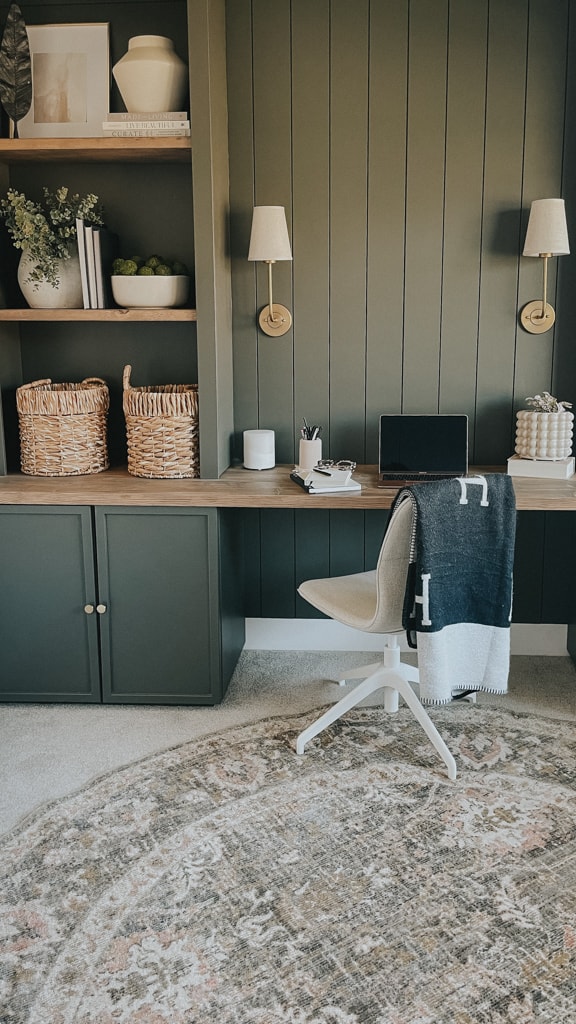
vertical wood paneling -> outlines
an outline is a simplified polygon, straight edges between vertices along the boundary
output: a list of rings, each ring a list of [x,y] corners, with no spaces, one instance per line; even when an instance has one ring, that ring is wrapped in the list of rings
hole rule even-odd
[[[295,514],[293,510],[275,510],[266,509],[261,512],[261,564],[262,616],[293,618],[295,613],[296,591],[295,561],[294,552],[294,520]]]
[[[261,513],[258,509],[246,509],[243,514],[242,521],[244,561],[242,575],[244,586],[244,608],[246,617],[259,617],[263,614],[261,602],[261,529],[260,525]]]
[[[562,196],[562,149],[564,125],[557,113],[564,108],[566,79],[566,42],[568,30],[568,0],[560,0],[552,6],[544,0],[531,0],[529,11],[529,26],[524,161],[523,201],[524,213],[521,238],[522,249],[530,204],[533,199]],[[518,326],[517,331],[514,389],[515,407],[524,407],[525,397],[552,387],[552,365],[556,328],[543,335],[532,335]],[[535,258],[520,257],[518,309],[531,300],[542,295],[542,260]],[[548,299],[556,308],[555,287],[559,258],[549,260]]]
[[[256,267],[247,260],[254,196],[254,154],[252,60],[252,0],[235,0],[227,5],[227,64],[228,82],[233,84],[228,91],[229,144],[231,172],[230,177],[230,235],[232,270],[232,297],[234,313],[233,348],[234,372],[234,415],[236,438],[234,457],[242,459],[242,430],[258,427],[258,335],[256,319]]]
[[[330,562],[328,575],[333,576],[344,575],[363,571],[365,566],[364,533],[364,513],[360,510],[339,510],[330,511]]]
[[[407,135],[405,289],[405,343],[402,411],[409,413],[436,412],[438,408],[444,186],[448,2],[441,0],[432,5],[426,0],[411,0],[409,23],[409,78]]]
[[[330,183],[330,455],[335,458],[364,457],[366,296],[367,187],[368,9],[368,0],[358,0],[352,5],[346,0],[332,0],[331,44]]]
[[[370,4],[369,70],[369,127],[366,382],[366,460],[374,464],[378,458],[378,418],[380,413],[400,411],[402,400],[403,323],[404,315],[404,236],[406,141],[408,0],[396,0],[385,4]]]
[[[482,208],[488,2],[484,0],[472,5],[466,0],[450,0],[445,191],[440,368],[440,412],[465,413],[469,416],[470,443],[473,447],[475,405]]]
[[[322,424],[326,447],[329,442],[329,370],[330,362],[329,339],[329,215],[330,149],[329,126],[330,92],[330,0],[293,0],[292,11],[293,189],[294,261],[294,305],[299,311],[294,323],[294,392],[295,414],[294,437],[298,438],[303,416],[309,423]],[[292,457],[297,458],[296,446]]]
[[[490,4],[486,122],[485,131],[485,178],[478,357],[476,430],[473,458],[480,465],[495,459],[502,463],[510,453],[517,308],[517,281],[521,231],[520,208],[522,190],[528,0],[509,0],[509,3]]]
[[[325,578],[330,573],[330,520],[328,511],[315,510],[297,510],[295,514],[295,587],[307,579]],[[296,595],[296,616],[307,618],[321,617],[321,613],[315,611],[310,604]]]
[[[576,248],[575,210],[576,20],[570,0],[355,0],[227,0],[236,431],[260,424],[277,430],[277,461],[292,462],[302,415],[324,425],[324,455],[377,461],[377,414],[389,410],[467,412],[470,418],[471,460],[477,463],[502,463],[513,449],[515,411],[527,394],[550,387],[576,403],[576,347],[573,342],[575,256],[556,261],[562,287],[556,290],[557,326],[550,335],[530,336],[517,325],[520,305],[539,294],[540,262],[520,257],[530,199],[558,194],[565,196],[572,243]],[[374,563],[382,536],[376,517],[332,514],[317,521],[312,514],[281,523],[265,514],[261,528],[260,614],[271,615],[293,604],[296,581],[309,576],[350,571]],[[286,204],[295,262],[275,267],[275,296],[293,309],[294,330],[282,339],[266,339],[255,330],[256,311],[266,300],[265,274],[245,262],[253,203]],[[281,569],[286,596],[279,596],[277,577]]]
[[[568,229],[571,242],[571,255],[559,258],[559,291],[557,304],[556,339],[553,358],[553,394],[576,403],[576,346],[573,341],[576,318],[576,289],[573,284],[576,279],[576,132],[574,128],[576,121],[576,75],[573,64],[569,63],[566,86],[564,155],[562,193],[566,200]],[[576,6],[572,3],[569,8],[567,47],[569,58],[576,53]]]
[[[253,25],[255,168],[255,205],[280,205],[285,206],[290,236],[292,199],[291,165],[292,161],[291,123],[290,0],[253,0]],[[258,332],[259,413],[258,426],[276,430],[276,459],[281,462],[291,461],[294,443],[293,378],[293,335],[290,331],[276,340]],[[292,262],[283,261],[274,264],[274,300],[292,309]],[[258,309],[267,304],[268,298],[267,270],[264,264],[256,264]]]

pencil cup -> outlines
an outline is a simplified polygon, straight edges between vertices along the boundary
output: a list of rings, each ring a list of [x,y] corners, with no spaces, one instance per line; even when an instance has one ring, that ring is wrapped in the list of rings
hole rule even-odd
[[[299,443],[299,468],[308,471],[314,468],[318,462],[322,457],[322,439],[311,440],[301,439]]]
[[[273,430],[261,429],[251,429],[243,431],[243,464],[246,469],[259,470],[273,468],[275,464],[275,435]]]

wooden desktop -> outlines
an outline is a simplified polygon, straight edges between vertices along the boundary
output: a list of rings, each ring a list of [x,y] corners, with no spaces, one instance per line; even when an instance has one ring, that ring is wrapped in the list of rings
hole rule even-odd
[[[278,465],[272,469],[259,471],[247,470],[240,466],[230,467],[217,479],[152,480],[130,476],[125,469],[114,469],[90,476],[53,478],[10,474],[0,478],[0,504],[170,506],[236,508],[261,508],[386,509],[390,507],[397,489],[378,487],[375,465],[357,466],[354,476],[362,485],[361,492],[309,495],[289,479],[292,465]],[[576,476],[566,480],[555,480],[512,477],[518,511],[576,511]],[[503,471],[502,467],[471,467],[471,473]]]

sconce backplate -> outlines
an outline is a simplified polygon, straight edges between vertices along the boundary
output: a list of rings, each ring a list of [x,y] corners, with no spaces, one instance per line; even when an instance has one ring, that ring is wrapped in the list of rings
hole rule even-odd
[[[542,318],[542,300],[533,300],[525,305],[522,309],[520,315],[520,321],[523,328],[528,332],[535,334],[544,333],[551,329],[555,321],[555,312],[553,308],[550,304],[546,303],[545,312],[545,316]]]
[[[273,303],[274,320],[270,315],[270,308],[267,304],[260,312],[259,317],[259,324],[262,331],[269,336],[278,337],[283,335],[288,332],[292,324],[292,317],[290,312],[284,305]]]

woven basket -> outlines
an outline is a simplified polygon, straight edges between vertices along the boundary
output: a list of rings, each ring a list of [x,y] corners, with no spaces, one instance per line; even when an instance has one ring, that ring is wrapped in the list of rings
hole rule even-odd
[[[191,478],[200,476],[199,459],[198,392],[197,385],[169,385],[134,387],[130,385],[131,365],[125,365],[123,377],[123,406],[127,430],[128,472],[136,476],[155,478]]]
[[[38,476],[65,476],[97,473],[109,468],[106,429],[109,404],[109,391],[106,382],[98,378],[87,378],[81,382],[53,384],[50,379],[36,381],[20,386],[15,393],[19,420],[21,469],[23,473]]]

